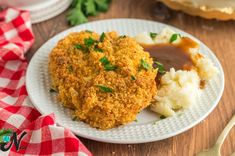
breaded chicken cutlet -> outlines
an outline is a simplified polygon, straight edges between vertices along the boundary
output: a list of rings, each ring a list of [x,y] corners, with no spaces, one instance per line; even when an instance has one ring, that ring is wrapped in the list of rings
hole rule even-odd
[[[156,93],[156,84],[155,79],[157,72],[152,66],[153,61],[150,57],[149,53],[145,52],[141,46],[132,38],[125,36],[120,36],[115,32],[103,33],[100,35],[94,32],[88,31],[83,31],[81,32],[71,33],[63,39],[59,41],[52,51],[49,57],[49,70],[52,82],[52,87],[58,91],[58,100],[65,106],[74,109],[76,117],[94,127],[101,129],[109,129],[132,121],[136,119],[136,115],[143,109],[147,107]]]

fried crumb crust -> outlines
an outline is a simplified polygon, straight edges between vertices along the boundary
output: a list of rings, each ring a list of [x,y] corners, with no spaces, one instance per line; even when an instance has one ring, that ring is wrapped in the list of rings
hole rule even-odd
[[[147,107],[150,103],[157,90],[155,79],[157,72],[152,66],[153,61],[150,57],[149,53],[145,52],[141,46],[133,39],[127,36],[120,36],[115,32],[110,32],[106,33],[103,42],[100,41],[100,35],[94,32],[83,31],[70,34],[63,39],[59,41],[50,54],[49,59],[49,70],[52,82],[52,87],[58,91],[58,99],[64,106],[74,109],[75,114],[78,118],[94,127],[105,130],[130,122],[136,119],[136,115],[143,109]],[[104,65],[99,59],[106,57],[111,64],[118,67],[114,70],[109,71],[105,70]],[[80,47],[86,47],[84,40],[90,38],[96,41],[95,45],[92,46],[85,50]],[[106,92],[98,87],[97,85],[101,85],[112,89],[112,92]],[[143,68],[141,65],[141,59],[151,66],[147,69]],[[78,49],[75,45],[79,45]]]

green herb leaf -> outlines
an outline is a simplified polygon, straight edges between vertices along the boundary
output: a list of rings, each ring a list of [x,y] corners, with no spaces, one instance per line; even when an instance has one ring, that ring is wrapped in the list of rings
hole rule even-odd
[[[88,48],[92,46],[96,41],[90,37],[89,38],[85,38],[84,41],[85,46]]]
[[[75,8],[77,4],[78,4],[80,0],[73,0],[71,6],[71,8]]]
[[[150,32],[150,34],[149,34],[152,39],[152,40],[156,38],[157,34],[157,33]]]
[[[103,50],[102,49],[97,46],[99,45],[95,45],[94,50],[98,52],[103,53]]]
[[[75,48],[83,50],[83,46],[79,44],[77,44],[76,43]]]
[[[103,32],[100,37],[100,42],[103,42],[105,37],[105,33]]]
[[[110,71],[118,69],[117,68],[117,66],[109,64],[105,64],[107,65],[104,65],[104,68],[106,71]]]
[[[71,3],[71,8],[68,14],[67,19],[68,23],[72,26],[79,24],[81,24],[87,22],[87,18],[88,16],[92,16],[96,15],[100,12],[103,12],[108,10],[109,5],[111,1],[112,0],[73,0],[72,5]]]
[[[101,11],[106,11],[108,8],[110,1],[106,0],[96,0],[98,1],[92,0],[73,0],[72,4],[71,5],[71,9],[68,14],[67,19],[70,25],[74,26],[75,25],[87,22],[87,16],[94,15]],[[86,15],[85,17],[85,13]]]
[[[166,72],[164,68],[163,64],[157,61],[154,61],[154,65],[155,63],[157,70],[158,68],[158,72],[161,74],[164,74]]]
[[[78,120],[77,119],[77,116],[75,116],[71,119],[74,121]]]
[[[72,65],[69,65],[67,68],[67,69],[71,74],[73,72],[73,68]]]
[[[103,65],[105,70],[108,71],[116,70],[118,67],[114,65],[111,64],[109,60],[108,60],[106,56],[103,57],[99,60],[102,64]]]
[[[85,30],[85,32],[90,33],[94,33],[90,30]]]
[[[73,8],[69,11],[69,12],[67,16],[67,20],[70,25],[72,26],[83,23],[87,22],[87,18],[86,17],[82,11],[83,0],[74,0],[72,3],[71,7]]]
[[[58,91],[54,90],[56,89],[50,88],[49,92],[52,93],[56,93]]]
[[[120,38],[126,38],[126,35],[122,35],[120,36],[118,37]]]
[[[140,62],[140,67],[146,70],[149,70],[150,69],[150,65],[143,59],[141,59]]]
[[[111,1],[112,0],[93,0],[95,1],[97,10],[101,12],[106,12],[108,9],[109,5]]]
[[[104,92],[110,92],[110,93],[114,91],[110,88],[102,85],[97,85],[95,86],[99,87],[100,90]]]
[[[106,65],[110,63],[106,56],[105,56],[103,57],[99,60],[103,65]]]
[[[138,120],[136,119],[133,121],[138,122]]]
[[[165,119],[166,118],[163,114],[162,116],[161,114],[160,119]]]
[[[173,41],[177,40],[178,36],[180,37],[180,34],[173,34],[170,39],[170,43],[175,42]]]
[[[89,48],[94,44],[98,42],[90,37],[89,38],[85,38],[84,41],[85,47],[80,44],[76,44],[75,47],[76,48],[82,50],[84,51],[82,52],[89,52]]]
[[[136,80],[136,77],[132,75],[131,76],[131,80]]]
[[[95,16],[97,14],[96,5],[94,1],[95,0],[85,0],[84,5],[85,14],[88,16]]]

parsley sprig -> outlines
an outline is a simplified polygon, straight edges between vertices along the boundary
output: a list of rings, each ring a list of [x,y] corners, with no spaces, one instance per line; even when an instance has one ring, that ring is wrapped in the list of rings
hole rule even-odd
[[[149,34],[153,41],[156,37],[157,35],[157,33],[150,32]]]
[[[161,74],[164,74],[166,72],[164,68],[163,64],[157,61],[154,61],[154,65],[155,63],[157,70],[158,68],[158,72]]]
[[[84,41],[85,46],[88,48],[89,48],[96,42],[98,42],[93,39],[94,38],[88,37],[90,38],[85,38]]]
[[[68,65],[67,68],[67,69],[69,72],[70,73],[74,72],[73,71],[73,66],[72,65]]]
[[[90,38],[85,38],[84,41],[84,45],[78,44],[74,45],[74,47],[83,51],[84,52],[89,52],[89,50],[93,47],[95,51],[100,52],[102,53],[103,51],[102,49],[98,47],[98,41],[93,39],[94,38],[88,37]]]
[[[117,68],[117,66],[116,65],[112,65],[106,56],[103,57],[98,61],[101,62],[104,67],[105,70],[108,71],[116,70]]]
[[[178,37],[182,37],[181,36],[180,34],[173,34],[170,39],[170,43],[175,42],[173,41],[177,40]]]
[[[111,0],[73,0],[72,5],[71,3],[71,8],[69,12],[67,18],[67,22],[68,20],[69,25],[73,26],[79,24],[84,23],[88,21],[87,17],[90,16],[94,16],[101,12],[106,12],[108,9],[111,2]]]
[[[103,49],[99,48],[97,44],[94,46],[94,50],[98,52],[103,53]]]
[[[140,62],[140,69],[150,70],[148,69],[150,69],[150,65],[143,59],[141,59]]]
[[[122,35],[118,37],[118,39],[122,38],[126,38],[128,36],[124,35]]]
[[[131,75],[131,80],[136,80],[136,77],[133,75]]]
[[[106,92],[112,93],[113,91],[114,90],[106,86],[102,85],[96,85],[101,91]]]
[[[83,46],[81,44],[77,44],[76,43],[75,48],[83,50]]]
[[[165,119],[167,117],[163,115],[162,116],[161,114],[160,119]]]
[[[52,88],[50,88],[49,91],[51,93],[56,93],[58,91],[56,89]]]
[[[105,37],[105,33],[103,32],[100,37],[100,42],[103,42]]]
[[[87,19],[83,11],[82,12],[82,7],[84,4],[83,0],[73,0],[72,4],[71,5],[71,9],[68,14],[67,16],[67,20],[69,24],[69,25],[73,26],[79,24],[87,22]]]

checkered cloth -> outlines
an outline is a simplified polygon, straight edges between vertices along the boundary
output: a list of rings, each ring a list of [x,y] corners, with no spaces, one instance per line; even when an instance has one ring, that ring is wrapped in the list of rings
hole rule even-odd
[[[18,152],[14,144],[9,151],[4,152],[0,150],[0,155],[69,155],[90,156],[91,154],[86,148],[71,131],[65,128],[56,126],[54,114],[51,114],[43,116],[35,109],[29,100],[25,85],[25,74],[27,66],[27,62],[24,57],[25,52],[28,50],[34,41],[34,37],[32,32],[28,11],[21,11],[11,8],[9,8],[0,12],[0,129],[11,129],[18,134],[18,138],[24,131],[26,134],[23,138],[20,144],[20,148]]]

